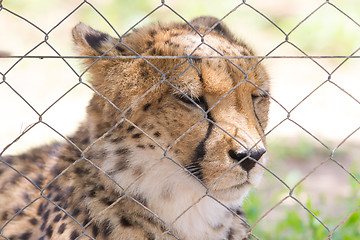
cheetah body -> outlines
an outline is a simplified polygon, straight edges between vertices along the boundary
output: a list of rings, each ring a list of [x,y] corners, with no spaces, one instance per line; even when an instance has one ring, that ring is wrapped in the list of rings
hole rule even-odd
[[[168,239],[201,240],[242,239],[248,231],[241,209],[242,202],[250,187],[259,183],[266,159],[264,132],[267,122],[269,82],[267,75],[257,58],[235,58],[227,59],[221,56],[252,56],[253,52],[243,43],[235,39],[228,29],[214,17],[200,17],[191,22],[192,28],[186,24],[152,25],[134,31],[119,40],[82,24],[77,25],[72,32],[79,53],[84,56],[103,56],[85,59],[85,68],[91,75],[91,84],[95,93],[88,107],[86,119],[76,133],[64,142],[38,148],[19,156],[0,156],[0,238],[13,240],[40,239],[117,239]]]

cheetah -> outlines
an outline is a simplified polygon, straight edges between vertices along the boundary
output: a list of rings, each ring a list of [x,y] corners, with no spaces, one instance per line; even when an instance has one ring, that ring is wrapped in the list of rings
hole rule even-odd
[[[267,158],[265,134],[268,119],[269,99],[269,78],[261,62],[247,45],[236,38],[224,24],[214,17],[199,17],[188,23],[154,24],[136,29],[118,39],[80,23],[73,28],[73,37],[77,52],[83,56],[84,72],[89,72],[90,83],[95,93],[88,106],[86,118],[75,133],[62,142],[36,148],[17,156],[0,156],[0,239],[21,240],[69,240],[79,239],[116,240],[169,239],[198,240],[223,240],[248,239],[250,234],[241,206],[251,186],[259,184]]]

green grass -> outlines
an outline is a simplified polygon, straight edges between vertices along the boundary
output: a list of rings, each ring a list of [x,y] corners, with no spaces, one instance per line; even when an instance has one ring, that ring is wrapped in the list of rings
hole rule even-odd
[[[308,212],[301,211],[301,207],[295,207],[279,208],[274,209],[279,216],[278,220],[270,224],[272,225],[259,224],[259,226],[254,227],[253,234],[260,239],[270,240],[274,239],[279,240],[294,240],[311,239],[315,240],[322,239],[328,239],[329,233],[325,227],[314,217]],[[347,207],[346,216],[357,209],[359,210],[354,213],[342,224],[334,232],[331,239],[336,240],[350,240],[359,239],[360,235],[360,209],[358,209],[360,205],[359,191],[358,190],[359,186],[355,186],[355,184],[349,184],[353,186],[351,196],[342,200],[346,202]],[[255,223],[267,210],[263,208],[263,201],[268,200],[258,192],[250,194],[244,206],[244,209],[247,214],[249,224]],[[331,231],[340,223],[338,219],[325,218],[320,220],[325,223]],[[315,209],[313,206],[311,198],[306,201],[305,206],[316,216],[321,215],[320,211]]]
[[[347,181],[346,186],[349,192],[347,197],[340,196],[335,199],[332,204],[328,204],[328,196],[325,194],[315,197],[313,193],[309,193],[302,184],[298,185],[292,194],[297,199],[326,225],[329,231],[318,220],[296,201],[290,197],[289,198],[267,214],[265,213],[287,196],[289,196],[289,191],[286,187],[278,188],[279,182],[270,174],[265,174],[261,188],[257,189],[250,193],[244,204],[244,209],[247,215],[248,222],[251,226],[258,221],[258,219],[265,215],[263,219],[254,226],[252,232],[258,239],[271,240],[301,240],[305,239],[318,240],[324,239],[341,240],[349,240],[360,239],[360,185],[354,178],[349,175]],[[285,164],[292,159],[296,159],[296,161],[302,161],[306,164],[318,158],[322,155],[326,158],[327,154],[322,150],[317,149],[305,141],[301,140],[294,147],[289,144],[279,144],[274,142],[268,145],[274,148],[277,163],[272,163],[272,169]],[[304,176],[300,170],[282,169],[282,171],[285,176],[283,179],[290,187],[294,187]],[[350,171],[358,179],[360,179],[359,164],[359,157],[355,155],[350,157],[354,160]],[[349,157],[353,153],[341,153],[340,155]],[[335,229],[332,235],[329,233]]]

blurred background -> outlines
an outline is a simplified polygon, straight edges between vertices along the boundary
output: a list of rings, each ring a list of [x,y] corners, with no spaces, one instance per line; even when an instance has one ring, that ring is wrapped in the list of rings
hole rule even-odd
[[[4,154],[14,154],[45,143],[50,143],[72,133],[84,117],[85,108],[93,91],[80,83],[77,74],[81,74],[83,69],[78,58],[52,58],[47,56],[75,56],[70,29],[80,21],[115,36],[124,34],[133,27],[140,27],[153,22],[182,22],[201,15],[210,15],[221,18],[228,14],[224,21],[235,34],[253,47],[259,56],[271,56],[263,61],[272,79],[270,123],[267,130],[270,159],[268,167],[277,177],[267,171],[261,185],[247,198],[245,208],[255,236],[261,239],[325,239],[334,228],[333,239],[360,239],[360,129],[360,5],[357,0],[337,0],[332,1],[316,0],[271,0],[267,1],[251,0],[245,2],[228,0],[218,1],[198,0],[194,1],[166,0],[164,5],[158,0],[91,0],[84,2],[80,0],[10,0],[4,0],[0,9],[0,96],[0,151]],[[43,56],[22,58],[24,56]],[[295,185],[294,191],[288,194]],[[116,32],[108,24],[113,26]]]

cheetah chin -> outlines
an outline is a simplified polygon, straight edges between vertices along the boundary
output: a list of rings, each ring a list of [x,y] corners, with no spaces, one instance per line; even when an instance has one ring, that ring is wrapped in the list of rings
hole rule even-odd
[[[265,133],[268,120],[269,100],[269,78],[261,62],[247,45],[236,38],[222,22],[212,17],[199,17],[189,23],[153,24],[132,31],[119,39],[93,29],[81,22],[72,31],[77,52],[83,57],[84,70],[79,73],[81,77],[88,72],[90,85],[81,78],[81,84],[85,84],[94,90],[94,95],[89,104],[86,117],[76,133],[66,141],[36,148],[18,156],[0,156],[0,235],[5,239],[17,240],[76,239],[119,240],[165,239],[202,240],[246,239],[249,235],[244,215],[241,209],[242,202],[250,187],[259,183],[267,159]]]

